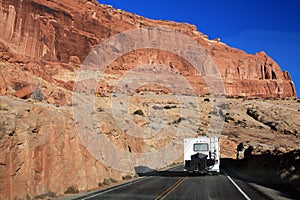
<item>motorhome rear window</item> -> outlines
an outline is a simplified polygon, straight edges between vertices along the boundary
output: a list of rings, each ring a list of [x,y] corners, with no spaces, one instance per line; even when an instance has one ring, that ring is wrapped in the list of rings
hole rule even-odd
[[[195,152],[200,151],[208,151],[208,144],[206,143],[198,143],[194,144],[194,150]]]

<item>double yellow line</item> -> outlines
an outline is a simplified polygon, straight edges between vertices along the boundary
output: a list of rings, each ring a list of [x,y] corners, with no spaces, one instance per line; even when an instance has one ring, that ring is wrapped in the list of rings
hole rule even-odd
[[[156,196],[155,200],[162,200],[166,197],[182,183],[187,177],[183,177],[177,181],[163,192],[157,197]]]

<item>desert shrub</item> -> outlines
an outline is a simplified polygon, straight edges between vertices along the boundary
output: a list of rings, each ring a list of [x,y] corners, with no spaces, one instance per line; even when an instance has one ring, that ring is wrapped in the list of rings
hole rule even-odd
[[[45,197],[55,198],[56,196],[57,195],[53,192],[50,191],[48,192],[34,196],[35,199],[45,199]]]
[[[21,89],[26,86],[25,84],[21,83],[14,83],[13,88],[16,92],[17,91]]]
[[[105,110],[103,108],[99,107],[97,109],[98,112],[103,112]]]
[[[143,106],[145,106],[149,107],[149,103],[145,102],[144,101]]]
[[[36,198],[34,197],[33,197],[28,194],[27,194],[25,198],[25,200],[34,200]]]
[[[132,179],[132,176],[130,175],[124,175],[126,176],[122,176],[122,180],[127,180]]]
[[[225,122],[234,121],[236,120],[228,114],[230,113],[226,113],[225,120]]]
[[[32,92],[31,97],[33,100],[42,101],[44,99],[44,95],[40,85],[37,85],[36,88],[32,89]]]
[[[136,110],[133,114],[137,115],[144,116],[144,115],[143,111],[139,109],[140,110]]]
[[[110,181],[113,183],[119,182],[118,181],[112,178],[110,178]]]
[[[173,121],[172,124],[178,124],[182,121],[186,119],[183,117],[179,117],[179,118]]]
[[[104,185],[111,185],[112,182],[111,179],[109,179],[105,178],[103,182]]]
[[[104,186],[103,182],[99,182],[98,185],[100,187]]]
[[[210,102],[210,99],[208,98],[204,98],[205,103],[206,102]]]
[[[163,107],[165,108],[163,109],[170,109],[177,108],[177,106],[175,105],[170,106],[172,105],[167,105]]]
[[[246,122],[238,120],[239,121],[235,122],[235,125],[239,125],[244,128],[248,126],[247,125]]]
[[[79,193],[79,190],[74,186],[70,186],[70,188],[69,186],[65,192],[65,194],[72,194]]]
[[[198,126],[197,133],[202,133],[203,131],[203,129],[199,127]]]

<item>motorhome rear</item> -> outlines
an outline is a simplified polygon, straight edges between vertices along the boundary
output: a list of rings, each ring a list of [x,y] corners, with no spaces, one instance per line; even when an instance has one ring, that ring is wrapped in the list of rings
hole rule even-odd
[[[184,171],[187,171],[193,173],[199,172],[200,173],[206,173],[211,172],[217,175],[220,171],[220,151],[219,138],[215,137],[199,137],[197,138],[185,138],[184,141]]]

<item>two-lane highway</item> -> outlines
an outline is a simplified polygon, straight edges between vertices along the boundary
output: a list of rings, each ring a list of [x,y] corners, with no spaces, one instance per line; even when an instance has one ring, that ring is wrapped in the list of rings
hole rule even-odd
[[[178,167],[171,170],[162,172],[158,172],[138,180],[102,191],[84,196],[78,199],[94,200],[99,199],[140,199],[144,200],[151,199],[168,199],[172,200],[177,199],[226,199],[271,199],[269,198],[242,181],[233,179],[224,172],[217,176],[208,175],[204,176],[188,176],[188,174],[184,173],[182,167]]]

